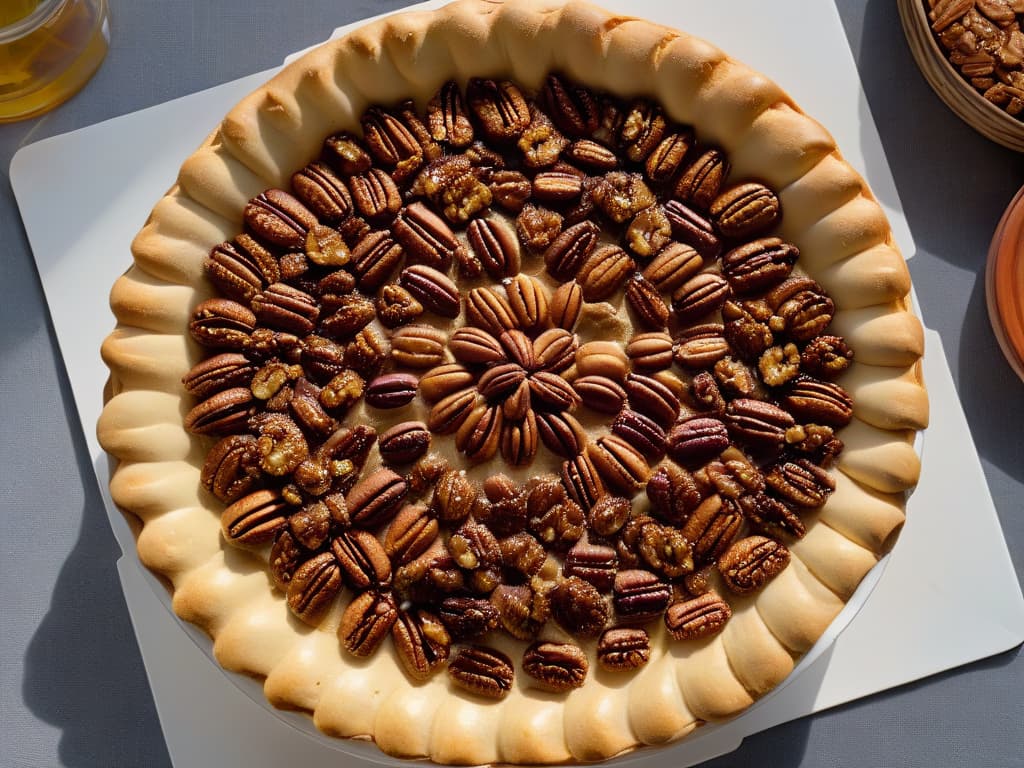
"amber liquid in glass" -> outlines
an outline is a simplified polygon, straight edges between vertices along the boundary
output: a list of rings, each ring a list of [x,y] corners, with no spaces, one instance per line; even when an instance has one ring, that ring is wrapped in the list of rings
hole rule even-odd
[[[31,26],[22,34],[5,39],[5,33],[27,19],[46,0],[0,0],[0,122],[18,120],[40,114],[61,103],[79,90],[97,69],[107,52],[106,0],[65,0],[55,3],[57,9],[38,25]]]
[[[41,0],[4,0],[3,5],[0,5],[0,27],[6,26],[27,16],[41,4]]]

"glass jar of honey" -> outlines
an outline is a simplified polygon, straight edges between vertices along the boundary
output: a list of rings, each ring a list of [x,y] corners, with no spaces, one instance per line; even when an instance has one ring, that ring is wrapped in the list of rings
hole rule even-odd
[[[76,93],[96,71],[107,52],[109,37],[107,0],[0,0],[0,122],[10,122],[38,115],[58,105]]]
[[[1006,358],[1019,377],[1024,381],[1024,188],[1022,188],[1007,208],[997,228],[989,249],[986,277],[986,293],[988,310],[995,335]]]

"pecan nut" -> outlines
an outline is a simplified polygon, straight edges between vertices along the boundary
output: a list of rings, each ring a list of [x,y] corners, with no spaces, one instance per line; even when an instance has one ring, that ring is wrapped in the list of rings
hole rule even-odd
[[[702,272],[690,279],[673,293],[672,310],[680,324],[689,324],[721,309],[731,293],[730,283],[718,274],[711,272]]]
[[[460,641],[478,639],[499,625],[498,611],[490,601],[484,598],[453,596],[444,599],[439,606],[438,614],[453,639]]]
[[[349,183],[356,212],[374,225],[382,226],[393,220],[400,210],[402,205],[401,194],[391,175],[379,168],[370,168],[367,172],[349,177]]]
[[[695,563],[699,564],[714,561],[734,542],[741,530],[743,518],[738,508],[731,504],[724,503],[721,497],[716,494],[709,497],[700,503],[692,512],[681,529],[684,538],[691,543]]]
[[[616,627],[605,630],[598,642],[596,653],[599,666],[606,671],[629,671],[637,669],[649,661],[651,653],[649,637],[645,629],[637,627]]]
[[[611,171],[600,178],[592,193],[594,203],[609,220],[616,224],[623,224],[634,217],[640,212],[656,204],[657,198],[644,181],[641,174],[622,171]]]
[[[229,504],[243,496],[253,489],[260,477],[259,456],[255,438],[250,435],[230,435],[220,440],[208,452],[199,478],[202,485],[224,503]]]
[[[292,176],[292,186],[298,198],[321,220],[332,224],[342,221],[352,214],[354,209],[352,197],[345,183],[325,163],[313,162]]]
[[[532,640],[540,630],[550,613],[549,603],[546,594],[525,585],[515,585],[499,584],[491,594],[491,600],[498,612],[501,623],[507,632],[517,639]]]
[[[674,355],[674,342],[667,332],[659,331],[637,334],[632,337],[626,347],[626,353],[631,362],[633,368],[646,371],[657,371],[666,369],[671,366]]]
[[[619,496],[607,494],[598,499],[589,512],[589,522],[594,531],[601,536],[609,537],[615,535],[626,523],[632,513],[632,505],[629,499]]]
[[[641,273],[635,273],[626,285],[625,292],[626,301],[641,325],[651,330],[658,331],[665,328],[669,318],[669,309],[656,286]]]
[[[502,552],[497,540],[488,527],[469,517],[461,526],[452,533],[447,542],[448,551],[457,565],[470,573],[468,585],[475,591],[484,594],[491,592],[501,581]]]
[[[675,197],[685,203],[691,204],[701,210],[707,210],[718,194],[729,171],[728,161],[719,150],[709,149],[693,161],[681,174],[674,189]]]
[[[427,551],[437,538],[440,531],[438,521],[429,514],[426,506],[422,504],[406,504],[400,510],[385,533],[383,544],[384,551],[392,561],[398,565],[403,565],[415,559]]]
[[[548,449],[560,456],[571,458],[579,453],[585,444],[587,435],[583,427],[571,414],[564,412],[553,412],[537,411],[536,415],[538,432],[541,440]]]
[[[597,129],[599,121],[599,111],[597,99],[590,90],[578,84],[570,82],[556,74],[549,74],[539,95],[539,99],[546,108],[552,119],[559,129],[567,135],[578,138],[589,136]]]
[[[853,400],[843,388],[833,382],[819,381],[809,377],[801,377],[791,384],[780,402],[796,419],[803,423],[815,423],[840,428],[849,424],[853,416]]]
[[[325,141],[323,147],[323,156],[337,171],[346,176],[363,173],[371,167],[372,160],[357,137],[347,132],[342,132],[328,137]]]
[[[676,525],[683,524],[700,503],[703,497],[694,477],[689,472],[671,464],[667,464],[658,468],[650,478],[645,490],[651,505],[652,513],[669,523]]]
[[[474,130],[459,87],[455,81],[449,79],[427,105],[427,123],[431,136],[435,141],[444,142],[455,148],[462,148],[472,144],[474,137]]]
[[[196,364],[182,379],[182,384],[188,393],[199,399],[205,399],[218,392],[235,387],[248,387],[257,369],[244,355],[232,352],[224,352],[205,359]]]
[[[621,570],[616,574],[613,590],[613,600],[617,616],[625,623],[642,624],[661,616],[671,601],[672,593],[671,588],[655,574],[644,569]]]
[[[660,251],[643,270],[642,276],[652,284],[659,292],[668,293],[673,293],[695,274],[700,271],[703,265],[703,257],[692,247],[680,242],[670,242]]]
[[[403,248],[391,237],[389,232],[381,230],[372,232],[361,238],[352,251],[352,265],[360,287],[367,291],[374,291],[384,284],[401,262],[404,256]]]
[[[572,499],[584,509],[590,509],[605,492],[605,488],[601,478],[587,454],[580,454],[562,464],[561,469],[562,481]]]
[[[745,398],[738,398],[729,402],[725,416],[725,422],[731,437],[739,443],[759,452],[775,450],[781,447],[785,441],[786,430],[796,424],[793,416],[781,408],[768,402]]]
[[[487,175],[488,188],[491,192],[493,201],[510,213],[517,213],[521,212],[529,199],[532,191],[531,181],[521,171],[509,170],[492,170]],[[561,227],[561,219],[559,215],[557,227]],[[544,247],[533,243],[531,247]],[[530,238],[524,238],[524,242],[529,242]]]
[[[199,344],[208,348],[239,351],[247,348],[250,343],[250,337],[254,330],[257,322],[255,314],[247,307],[237,302],[225,299],[214,298],[203,301],[194,309],[189,325],[190,336]]]
[[[431,508],[440,520],[448,522],[457,522],[465,519],[470,514],[479,493],[476,488],[463,472],[448,470],[441,475],[436,484],[431,503]]]
[[[664,617],[665,625],[671,635],[678,640],[692,640],[710,637],[721,632],[732,613],[730,605],[712,590],[692,599],[674,603],[667,608]]]
[[[390,409],[403,407],[412,401],[417,391],[418,380],[415,375],[404,373],[389,373],[381,375],[370,381],[365,390],[364,399],[368,406],[380,409]]]
[[[785,331],[794,341],[801,342],[809,341],[824,331],[831,322],[835,311],[834,304],[819,284],[807,277],[790,277],[766,295],[765,300],[775,313],[776,317],[771,322],[780,322],[777,330],[773,325],[773,330]]]
[[[438,434],[455,434],[467,420],[482,399],[474,388],[466,388],[445,396],[436,403],[428,414],[427,423],[429,429]]]
[[[258,292],[268,285],[281,281],[280,269],[277,259],[253,238],[243,233],[239,235],[231,242],[225,242],[214,247],[203,263],[205,273],[226,298],[245,303],[249,302]]]
[[[543,257],[549,273],[558,280],[566,281],[574,278],[588,258],[597,246],[601,229],[594,221],[586,220],[569,227],[556,236],[544,252]]]
[[[490,365],[507,361],[507,353],[496,337],[487,331],[476,327],[466,326],[456,330],[449,339],[449,347],[457,360],[468,365]]]
[[[598,591],[605,592],[611,590],[618,567],[618,558],[614,549],[610,546],[591,543],[584,538],[571,547],[566,555],[562,573],[567,577],[576,577],[594,586]],[[601,500],[616,498],[608,496]],[[590,520],[594,519],[593,509]]]
[[[385,639],[397,620],[398,610],[391,592],[378,592],[370,590],[356,596],[346,608],[342,616],[337,632],[341,644],[351,655],[362,658],[371,656]]]
[[[420,264],[404,267],[399,277],[399,284],[405,288],[428,310],[442,317],[451,318],[457,317],[461,309],[461,298],[458,288],[447,275],[433,268]]]
[[[606,300],[619,290],[634,271],[636,267],[634,260],[619,246],[611,244],[596,247],[575,272],[582,289],[584,299],[589,302],[594,302]]]
[[[626,400],[626,392],[619,383],[605,376],[597,375],[581,376],[573,382],[573,386],[583,403],[588,407],[601,413],[614,414],[621,410]]]
[[[387,553],[382,545],[370,531],[354,529],[342,533],[331,541],[331,550],[340,568],[346,582],[353,590],[360,591],[370,587],[385,586],[391,582],[391,564]]]
[[[522,417],[516,419],[507,415],[510,410],[507,406],[514,401],[510,399],[503,407],[503,412],[506,414],[500,437],[500,450],[503,457],[511,466],[527,466],[532,463],[538,448],[539,433],[536,416],[533,410],[527,406]],[[519,391],[525,392],[524,388],[520,387]]]
[[[576,351],[578,347],[578,337],[561,328],[551,328],[538,335],[533,341],[533,355],[537,369],[551,373],[559,373],[570,367],[574,363]]]
[[[345,345],[345,366],[353,371],[363,378],[368,379],[376,375],[383,364],[387,348],[379,336],[371,328],[364,328],[356,334],[354,339]]]
[[[807,509],[813,509],[821,507],[835,489],[835,481],[828,471],[806,459],[799,459],[775,465],[765,476],[765,483],[777,496],[796,506]]]
[[[420,316],[424,310],[423,306],[405,289],[395,284],[384,285],[376,301],[377,315],[383,325],[389,328],[395,328],[406,323]]]
[[[370,107],[361,118],[364,137],[369,152],[376,160],[389,169],[397,182],[410,178],[423,163],[423,149],[409,128],[396,116],[378,107]]]
[[[259,545],[271,542],[279,531],[287,525],[287,503],[278,491],[268,489],[252,492],[226,507],[221,516],[221,527],[223,535],[228,542],[241,545]]]
[[[552,617],[569,632],[580,637],[596,637],[604,628],[608,620],[608,606],[597,588],[589,582],[575,576],[569,576],[551,589],[548,595]]]
[[[539,540],[551,549],[558,550],[565,550],[580,539],[585,529],[585,515],[579,504],[569,498],[553,504],[541,512],[532,513],[528,502],[527,509],[529,527]]]
[[[409,464],[418,460],[429,450],[431,442],[431,435],[426,425],[418,421],[407,421],[394,425],[379,436],[378,449],[383,459],[390,464]]]
[[[663,205],[675,238],[690,246],[702,257],[709,260],[717,258],[721,252],[722,244],[711,222],[700,214],[677,200],[669,200]]]
[[[577,349],[576,358],[577,373],[581,376],[601,376],[616,381],[623,381],[626,377],[629,370],[629,361],[624,351],[618,343],[606,341],[593,341],[582,345]]]
[[[536,174],[532,183],[532,194],[533,198],[544,204],[555,205],[571,202],[580,196],[583,191],[584,179],[579,174],[564,170],[546,170]]]
[[[812,339],[804,348],[800,356],[800,365],[803,371],[812,376],[825,379],[835,378],[847,369],[853,360],[853,352],[841,337],[828,335],[823,335]]]
[[[309,626],[318,626],[341,589],[342,585],[341,571],[333,555],[329,552],[324,552],[304,562],[293,574],[287,588],[286,601],[293,614]]]
[[[514,276],[519,273],[521,262],[520,246],[514,234],[504,222],[496,218],[476,218],[467,226],[466,233],[470,244],[488,274],[497,279]]]
[[[489,287],[481,287],[470,290],[466,297],[466,319],[468,325],[482,330],[496,337],[508,330],[515,329],[517,322],[510,306],[505,298]]]
[[[718,559],[718,568],[724,582],[729,589],[738,594],[748,594],[758,590],[788,566],[790,559],[789,550],[779,542],[763,536],[750,536],[735,542]]]
[[[732,249],[722,256],[721,264],[723,273],[737,294],[748,294],[767,290],[788,277],[799,256],[799,251],[796,247],[777,238],[762,238]]]
[[[530,109],[522,93],[517,85],[509,81],[499,81],[475,78],[469,81],[467,92],[467,101],[486,139],[492,142],[502,143],[518,138],[530,123],[531,119]]]
[[[368,526],[379,524],[395,513],[408,491],[408,484],[401,476],[389,469],[381,468],[363,478],[346,495],[345,500],[351,520],[355,523]]]
[[[630,406],[635,410],[649,417],[665,429],[674,422],[680,410],[680,402],[678,397],[670,388],[660,381],[652,377],[636,373],[631,373],[626,376],[624,386]]]
[[[186,415],[183,422],[185,429],[193,434],[206,435],[228,435],[245,431],[245,426],[255,411],[255,399],[250,389],[246,387],[234,387],[216,393],[192,408]]]
[[[773,226],[781,215],[779,200],[769,188],[761,184],[751,182],[734,187],[720,194],[711,204],[709,212],[723,236],[736,239],[761,233]]]
[[[526,579],[537,575],[545,564],[547,555],[546,551],[539,541],[528,532],[522,531],[508,536],[499,541],[502,563],[505,569],[509,569]]]
[[[667,434],[666,449],[672,459],[683,466],[692,467],[700,466],[721,454],[730,444],[728,429],[722,421],[712,418],[694,418],[676,424]]]
[[[391,633],[397,656],[408,676],[418,681],[425,680],[432,676],[437,669],[447,661],[450,653],[451,639],[443,624],[437,616],[430,612],[422,609],[410,611],[399,610],[397,618],[391,629]]]
[[[447,270],[453,261],[461,258],[460,253],[465,247],[446,223],[422,203],[416,202],[407,206],[396,219],[391,229],[396,240],[402,245],[410,264],[423,264],[438,270]]]
[[[549,317],[548,306],[548,299],[545,289],[536,279],[520,273],[504,283],[505,292],[508,300],[508,304],[516,321],[517,327],[527,332],[537,332],[547,325]]]
[[[649,461],[657,460],[664,455],[666,446],[666,435],[664,430],[651,418],[641,413],[628,409],[623,409],[617,416],[613,422],[611,428],[612,433],[620,438],[634,448]]]
[[[562,284],[553,294],[549,303],[549,312],[551,323],[556,327],[572,332],[575,327],[581,313],[583,303],[582,288],[574,279]]]
[[[420,369],[440,366],[444,361],[448,338],[444,332],[430,325],[422,324],[415,324],[406,326],[394,332],[391,338],[391,351],[394,361],[401,366]]]
[[[504,698],[511,689],[514,677],[514,668],[510,658],[503,653],[493,648],[478,645],[462,648],[448,666],[448,674],[456,685],[472,693],[489,698],[496,699]]]
[[[243,212],[243,218],[248,229],[258,238],[267,243],[285,248],[301,251],[305,245],[307,233],[317,222],[317,217],[292,195],[280,189],[269,189],[248,202]]]
[[[461,224],[467,222],[490,205],[494,197],[491,189],[478,178],[468,156],[444,156],[431,162],[417,179],[415,190],[420,191],[439,209],[446,219],[454,224]],[[451,255],[458,263],[465,276],[474,277],[480,273],[479,264],[458,244],[446,239],[445,244],[455,249]]]
[[[653,183],[669,183],[682,166],[683,161],[693,144],[694,136],[688,132],[673,132],[665,136],[648,156],[645,162],[645,170],[648,177]]]
[[[689,327],[679,335],[675,353],[675,361],[685,368],[696,369],[712,367],[717,361],[728,355],[731,350],[724,336],[724,326],[716,323],[708,323]]]
[[[504,419],[502,408],[482,403],[472,409],[456,432],[455,441],[457,450],[464,453],[470,462],[479,463],[490,460],[497,452],[500,446],[500,438]]]
[[[336,310],[320,322],[320,329],[323,335],[331,339],[340,341],[352,337],[373,321],[376,315],[374,304],[371,300],[358,294],[352,293],[340,297],[335,304]],[[301,335],[304,331],[295,331]]]
[[[638,99],[633,102],[625,115],[619,134],[619,142],[625,149],[627,157],[634,162],[643,163],[662,139],[667,130],[667,123],[662,108],[657,104],[648,100]]]
[[[619,164],[619,160],[614,151],[594,141],[587,139],[581,139],[572,143],[562,155],[578,165],[593,171],[604,172],[615,170]]]
[[[522,664],[525,673],[541,683],[546,689],[557,692],[562,692],[581,687],[585,681],[589,666],[586,654],[579,646],[571,643],[545,642],[534,642],[524,653]]]

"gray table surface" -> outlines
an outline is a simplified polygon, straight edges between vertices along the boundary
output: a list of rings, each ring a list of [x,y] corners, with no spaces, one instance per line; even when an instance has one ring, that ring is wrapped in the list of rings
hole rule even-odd
[[[0,766],[164,767],[170,763],[114,566],[116,546],[106,520],[38,278],[8,182],[0,185],[0,287],[0,504],[8,524],[0,538]],[[1024,573],[1024,386],[1005,363],[991,332],[985,306],[983,267],[990,238],[1003,209],[1024,181],[1024,158],[985,140],[951,114],[926,85],[908,52],[894,4],[888,0],[837,0],[919,250],[911,269],[926,320],[941,335],[1019,575]],[[268,0],[111,0],[113,42],[101,71],[79,96],[44,118],[0,127],[0,164],[6,177],[11,157],[23,145],[278,65],[285,54],[316,42],[336,26],[405,4],[399,0],[305,0],[300,4]],[[1024,663],[1019,648],[986,661],[783,726],[749,739],[737,752],[708,766],[993,766],[1024,766],[1021,724]]]

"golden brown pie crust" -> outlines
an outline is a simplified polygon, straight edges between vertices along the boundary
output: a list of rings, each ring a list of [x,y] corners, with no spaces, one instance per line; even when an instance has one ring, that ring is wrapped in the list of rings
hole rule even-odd
[[[778,86],[700,39],[641,20],[616,16],[582,2],[462,0],[435,12],[403,13],[365,26],[302,57],[236,106],[182,168],[177,183],[159,203],[133,244],[134,264],[112,289],[111,302],[118,324],[101,351],[111,373],[108,401],[97,427],[102,446],[118,460],[110,488],[117,505],[140,521],[138,557],[171,585],[175,613],[211,634],[215,657],[226,669],[265,678],[265,693],[274,706],[309,711],[321,731],[333,736],[371,738],[388,754],[464,764],[534,764],[603,759],[635,748],[680,739],[703,723],[734,716],[780,683],[833,620],[869,569],[892,546],[904,520],[904,502],[920,471],[913,437],[928,421],[928,403],[921,376],[922,328],[909,306],[910,279],[883,212],[858,174],[843,161],[827,131],[803,113]],[[800,248],[802,269],[828,290],[839,308],[832,327],[856,349],[856,361],[839,382],[854,398],[854,422],[841,433],[846,447],[835,467],[837,488],[823,509],[807,519],[807,536],[792,546],[792,564],[757,594],[733,602],[734,616],[721,634],[707,640],[673,644],[660,622],[652,634],[652,662],[626,679],[595,669],[583,687],[563,696],[542,692],[520,674],[510,695],[499,703],[466,696],[442,674],[421,685],[404,676],[389,645],[369,660],[355,661],[338,650],[336,611],[316,631],[292,619],[258,559],[221,541],[220,504],[199,485],[205,447],[181,425],[189,404],[180,382],[200,354],[185,332],[194,305],[212,294],[201,267],[210,248],[241,231],[243,206],[267,187],[286,187],[292,172],[317,156],[324,135],[358,128],[358,117],[368,105],[414,97],[421,106],[445,80],[502,76],[534,89],[553,68],[594,88],[659,99],[669,115],[727,151],[737,178],[758,178],[778,191],[785,214],[778,234]],[[522,656],[517,641],[502,636],[493,643],[514,658]]]

